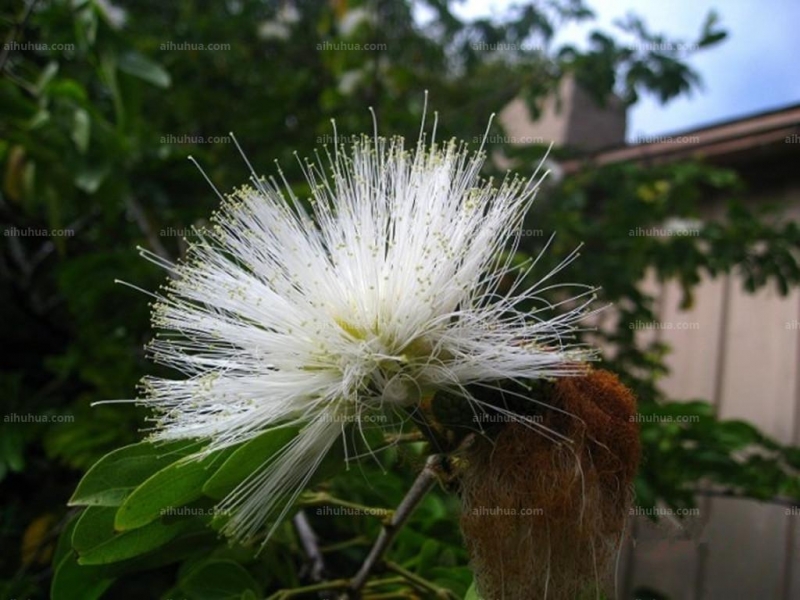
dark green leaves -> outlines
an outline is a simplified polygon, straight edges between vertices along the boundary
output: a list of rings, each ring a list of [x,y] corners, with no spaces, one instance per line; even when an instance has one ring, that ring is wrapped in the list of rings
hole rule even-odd
[[[69,502],[73,506],[120,506],[130,492],[149,477],[200,447],[197,443],[182,441],[166,444],[154,444],[150,442],[143,442],[118,449],[105,456],[90,469],[82,479]]]
[[[115,527],[119,530],[129,530],[144,526],[164,515],[203,496],[203,487],[209,478],[233,451],[231,448],[219,452],[211,454],[204,458],[186,457],[160,470],[137,487],[125,500],[116,512]]]
[[[72,545],[79,555],[78,563],[82,565],[99,565],[117,562],[144,554],[161,546],[185,532],[199,525],[188,519],[167,524],[160,521],[155,521],[132,531],[121,532],[115,529],[114,523],[116,510],[112,507],[89,507],[83,512],[76,525],[72,537]]]
[[[727,32],[719,27],[720,16],[715,10],[711,10],[707,15],[701,31],[701,35],[696,45],[701,48],[713,45],[723,40],[727,37]]]
[[[71,552],[56,565],[51,588],[51,600],[95,600],[101,598],[103,594],[114,582],[114,577],[104,574],[101,570],[83,567],[78,564],[77,555]]]
[[[239,446],[201,454],[202,446],[199,442],[183,441],[157,444],[144,442],[118,449],[105,456],[87,472],[70,500],[71,505],[85,507],[78,519],[63,535],[69,538],[68,544],[62,538],[59,572],[53,593],[68,598],[59,586],[72,585],[81,567],[122,566],[132,561],[170,559],[165,547],[207,530],[215,514],[214,504],[252,474],[267,465],[299,434],[299,427],[283,427],[270,430]],[[192,570],[181,582],[186,595],[193,598],[241,598],[248,594],[261,593],[256,582],[241,567],[230,561],[221,560],[205,563]],[[102,592],[109,584],[108,571],[89,570],[84,584],[73,593],[92,597]],[[333,449],[314,474],[313,481],[319,481],[344,467],[344,458],[338,449]]]
[[[650,508],[660,500],[673,508],[692,507],[699,480],[726,489],[731,493],[745,497],[764,499],[779,497],[796,497],[800,488],[800,478],[792,464],[796,451],[764,435],[749,423],[739,420],[717,420],[711,405],[705,402],[692,401],[656,405],[651,402],[644,402],[640,411],[643,418],[641,429],[645,463],[636,484],[636,501],[641,507]]]
[[[108,509],[103,511],[88,511],[84,514],[111,516],[111,529],[119,532],[136,530],[155,522],[166,516],[174,516],[178,509],[203,498],[206,486],[217,494],[204,497],[219,499],[232,490],[248,476],[266,463],[298,433],[297,428],[280,428],[268,431],[240,447],[231,447],[201,456],[196,454],[201,448],[200,443],[183,441],[160,444],[143,442],[122,448],[107,455],[91,468],[80,482],[69,504],[74,506],[101,507]],[[75,544],[76,549],[81,551],[81,544]]]
[[[202,493],[211,498],[221,500],[249,475],[265,464],[268,458],[273,457],[297,435],[299,428],[295,427],[281,427],[261,435],[239,447],[211,476],[207,478],[202,488]]]

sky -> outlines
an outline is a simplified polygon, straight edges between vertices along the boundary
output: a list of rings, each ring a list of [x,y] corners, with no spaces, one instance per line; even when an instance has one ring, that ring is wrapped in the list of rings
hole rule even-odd
[[[714,8],[719,13],[721,26],[730,34],[725,41],[709,49],[698,52],[687,61],[701,76],[704,85],[690,97],[682,97],[662,106],[655,97],[644,96],[628,113],[628,141],[634,141],[639,137],[675,133],[705,125],[771,110],[800,102],[800,0],[728,0],[716,2],[705,0],[586,0],[586,4],[595,12],[597,19],[581,25],[568,25],[559,32],[554,42],[584,45],[590,30],[597,29],[614,32],[613,21],[632,11],[640,15],[651,31],[688,42],[696,40],[707,13]],[[459,16],[472,18],[503,14],[513,0],[465,0],[453,8]]]

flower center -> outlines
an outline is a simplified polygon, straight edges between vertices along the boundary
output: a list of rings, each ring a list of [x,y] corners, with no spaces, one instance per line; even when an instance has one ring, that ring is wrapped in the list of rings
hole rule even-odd
[[[425,366],[430,364],[434,351],[432,346],[426,339],[419,337],[403,343],[381,331],[371,330],[355,325],[343,319],[336,318],[335,322],[349,338],[360,343],[361,351],[363,391],[376,398],[394,405],[407,406],[417,403],[427,390],[428,382],[424,374]]]

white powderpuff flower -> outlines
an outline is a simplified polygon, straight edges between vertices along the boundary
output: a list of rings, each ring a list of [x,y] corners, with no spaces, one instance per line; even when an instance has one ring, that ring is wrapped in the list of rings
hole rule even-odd
[[[186,260],[174,265],[147,253],[150,258],[171,270],[173,278],[154,305],[154,326],[161,330],[149,348],[155,361],[183,373],[182,379],[145,378],[143,404],[156,410],[155,440],[206,439],[209,451],[246,441],[279,424],[303,424],[298,436],[272,461],[245,480],[218,508],[230,517],[223,531],[240,540],[252,539],[272,516],[283,517],[328,451],[343,440],[346,423],[364,423],[364,416],[378,410],[404,414],[438,391],[458,392],[474,410],[481,404],[464,386],[584,374],[591,351],[572,343],[577,321],[586,316],[594,291],[587,287],[571,300],[571,311],[545,319],[553,307],[540,297],[550,277],[577,256],[576,252],[533,287],[520,289],[537,261],[520,270],[511,263],[523,217],[530,206],[542,177],[507,177],[498,185],[479,176],[485,156],[453,141],[440,144],[421,135],[414,149],[407,149],[402,138],[384,139],[377,135],[354,141],[349,149],[338,143],[315,160],[302,163],[311,191],[309,213],[278,170],[278,180],[252,177],[252,184],[227,195],[210,228],[191,244]],[[500,291],[511,275],[517,283],[506,293]],[[530,312],[519,307],[533,301],[539,307]]]

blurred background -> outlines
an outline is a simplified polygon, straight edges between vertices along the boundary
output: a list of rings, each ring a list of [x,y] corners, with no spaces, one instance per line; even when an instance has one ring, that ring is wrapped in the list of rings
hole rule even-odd
[[[187,157],[194,156],[222,192],[244,183],[249,174],[229,135],[232,130],[257,171],[272,175],[276,159],[301,197],[308,191],[296,159],[333,142],[332,117],[341,139],[373,131],[369,107],[374,107],[381,133],[417,139],[426,89],[438,119],[437,138],[458,137],[477,149],[488,128],[486,176],[502,176],[507,169],[530,175],[553,144],[545,165],[552,170],[521,233],[520,258],[534,256],[549,243],[542,272],[583,243],[582,256],[561,279],[602,286],[599,303],[614,303],[598,319],[590,340],[602,347],[604,366],[617,372],[638,393],[645,458],[636,484],[636,503],[616,574],[616,598],[721,599],[800,598],[800,382],[798,376],[800,205],[800,78],[797,74],[799,4],[792,0],[672,3],[565,0],[494,2],[442,0],[13,1],[0,1],[0,45],[0,305],[3,335],[0,440],[0,598],[34,598],[55,597],[163,598],[262,597],[309,580],[306,558],[289,528],[262,556],[230,551],[213,536],[167,558],[110,569],[78,567],[56,549],[56,541],[72,515],[65,505],[82,474],[106,452],[142,439],[143,411],[126,403],[90,408],[92,401],[135,398],[138,379],[159,370],[147,361],[142,347],[150,337],[148,297],[114,283],[117,278],[151,291],[164,282],[165,273],[137,255],[139,245],[170,261],[180,258],[219,202]],[[393,559],[413,572],[463,596],[471,581],[453,499],[430,498],[400,538]],[[352,517],[310,515],[335,577],[355,573],[378,526]],[[349,473],[338,483],[344,496],[383,506],[397,505],[422,459],[409,450],[391,458],[399,466],[386,474]],[[248,589],[214,595],[214,573],[199,562],[211,555],[239,565],[249,574]]]

